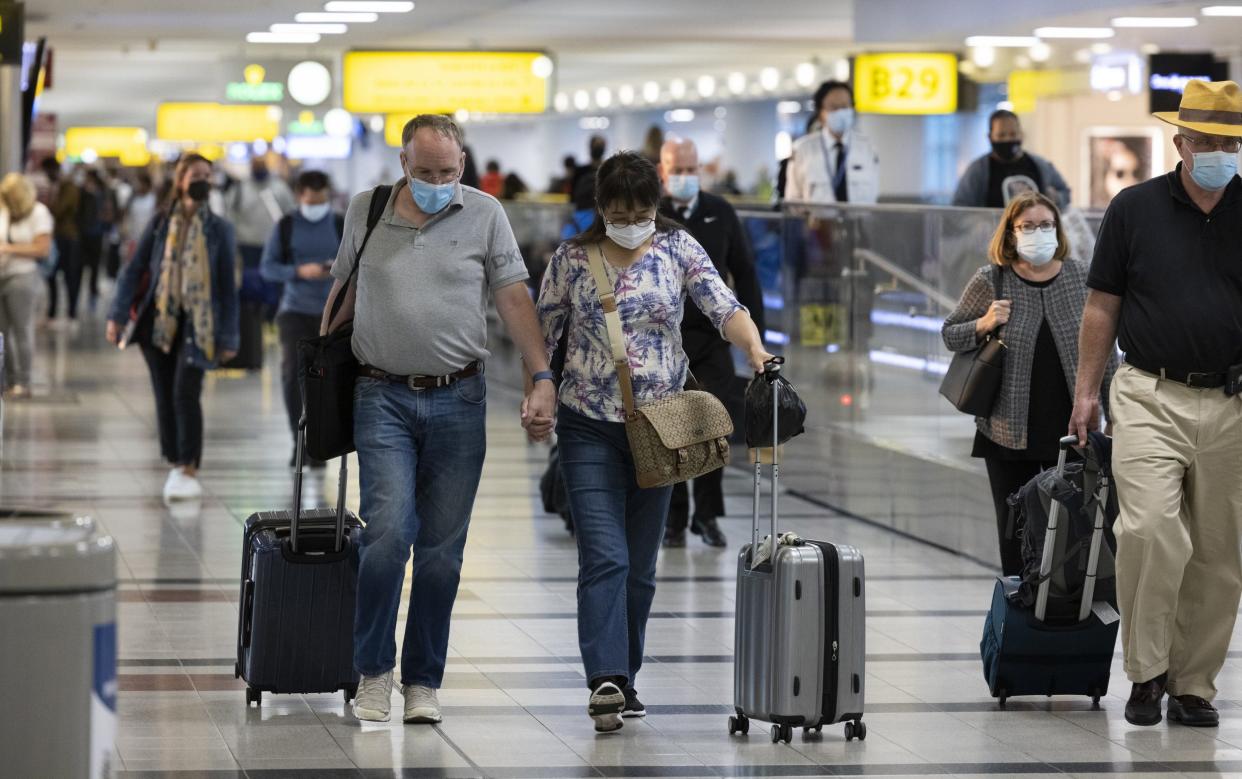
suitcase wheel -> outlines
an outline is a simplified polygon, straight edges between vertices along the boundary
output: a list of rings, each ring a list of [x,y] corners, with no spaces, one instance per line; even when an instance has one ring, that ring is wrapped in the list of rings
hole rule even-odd
[[[866,724],[859,720],[845,723],[845,736],[847,741],[853,741],[854,739],[865,740],[867,732]]]
[[[803,728],[804,734],[815,734],[817,735],[822,733],[823,726],[820,724],[815,726],[805,727]]]
[[[750,723],[749,719],[744,715],[740,714],[736,716],[730,716],[728,722],[729,733],[731,736],[736,734],[747,735],[749,731]]]
[[[248,706],[253,703],[261,707],[261,701],[262,693],[259,689],[252,687],[247,687],[246,692],[246,701]]]
[[[775,724],[771,726],[771,739],[772,743],[778,743],[783,742],[787,744],[791,743],[793,735],[792,732],[792,726],[788,725],[781,725]]]
[[[350,685],[343,688],[343,695],[345,703],[348,704],[355,698],[357,687],[356,685]]]
[[[998,700],[999,707],[1003,709],[1006,707],[1006,703],[1008,696],[1008,691],[1003,687],[997,690],[996,696]]]

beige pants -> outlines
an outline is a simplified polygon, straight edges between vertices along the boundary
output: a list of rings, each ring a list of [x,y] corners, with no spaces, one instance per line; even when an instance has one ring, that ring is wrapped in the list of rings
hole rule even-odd
[[[1215,679],[1225,661],[1242,593],[1242,555],[1239,547],[1242,524],[1242,396],[1226,397],[1221,389],[1193,389],[1123,364],[1111,384],[1111,413],[1114,425],[1113,470],[1121,513],[1115,529],[1118,547],[1116,573],[1125,669],[1131,682],[1144,682],[1167,671],[1170,694],[1215,698]]]

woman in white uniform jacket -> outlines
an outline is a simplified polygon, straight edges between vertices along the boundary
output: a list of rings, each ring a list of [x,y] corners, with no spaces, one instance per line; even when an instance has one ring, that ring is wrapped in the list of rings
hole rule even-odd
[[[821,85],[814,96],[820,130],[814,130],[795,142],[791,159],[788,165],[784,199],[792,202],[831,203],[838,202],[835,183],[838,177],[836,146],[839,141],[846,151],[844,179],[846,200],[851,203],[874,204],[878,198],[879,160],[868,138],[853,129],[854,119],[852,91],[847,84],[837,81],[828,81]]]

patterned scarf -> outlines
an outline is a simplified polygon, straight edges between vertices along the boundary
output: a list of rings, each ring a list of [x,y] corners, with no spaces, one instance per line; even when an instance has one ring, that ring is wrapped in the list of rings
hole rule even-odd
[[[201,208],[189,219],[179,212],[170,218],[162,265],[155,298],[156,309],[152,340],[154,345],[165,353],[171,352],[177,332],[181,312],[185,311],[193,327],[195,342],[209,362],[215,361],[214,349],[215,345],[210,267],[203,225],[203,217]]]

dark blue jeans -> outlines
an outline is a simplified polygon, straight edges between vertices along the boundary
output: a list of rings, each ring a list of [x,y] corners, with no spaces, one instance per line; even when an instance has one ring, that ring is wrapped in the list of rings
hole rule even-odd
[[[560,466],[568,492],[579,555],[578,600],[579,643],[588,683],[606,677],[624,677],[632,686],[643,660],[646,625],[656,588],[656,567],[672,488],[640,489],[636,482],[634,466],[623,424],[591,419],[561,405],[557,425]]]
[[[403,385],[360,377],[355,388],[355,438],[359,461],[362,518],[366,523],[358,549],[358,597],[354,631],[355,667],[366,676],[380,675],[394,668],[396,663],[395,630],[407,561],[413,552],[411,592],[401,661],[400,683],[440,688],[443,679],[452,610],[457,592],[469,521],[484,461],[486,388],[482,374],[442,388],[414,391]]]

